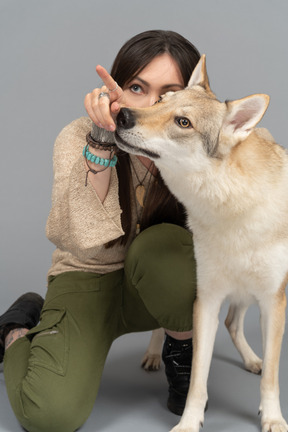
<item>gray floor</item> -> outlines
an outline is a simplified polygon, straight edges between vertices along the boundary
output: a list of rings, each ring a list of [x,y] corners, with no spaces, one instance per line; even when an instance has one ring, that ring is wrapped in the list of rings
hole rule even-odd
[[[110,352],[105,369],[99,394],[92,414],[80,432],[135,432],[148,432],[167,432],[178,422],[179,418],[169,412],[166,408],[167,385],[163,368],[157,373],[147,373],[140,368],[140,361],[150,337],[150,333],[142,333],[123,336],[115,342]],[[259,405],[259,391],[260,377],[246,372],[242,367],[239,356],[231,342],[223,323],[227,308],[225,304],[222,309],[209,380],[209,408],[206,414],[203,432],[223,432],[227,431],[240,432],[260,432],[260,419],[257,414]],[[10,408],[6,393],[3,373],[0,373],[0,432],[17,432],[22,430],[18,424]],[[257,309],[253,307],[248,313],[246,329],[247,338],[257,353],[261,355],[261,343]],[[286,363],[287,343],[287,334],[285,334],[283,345],[280,372],[280,384],[283,415],[287,418],[288,382],[288,376]]]

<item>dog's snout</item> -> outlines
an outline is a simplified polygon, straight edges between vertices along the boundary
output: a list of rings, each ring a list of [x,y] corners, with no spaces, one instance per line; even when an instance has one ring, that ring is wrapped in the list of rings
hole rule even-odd
[[[117,116],[116,123],[117,121],[117,127],[124,129],[128,129],[132,128],[135,124],[135,121],[133,113],[130,109],[126,108],[121,108],[118,115]]]

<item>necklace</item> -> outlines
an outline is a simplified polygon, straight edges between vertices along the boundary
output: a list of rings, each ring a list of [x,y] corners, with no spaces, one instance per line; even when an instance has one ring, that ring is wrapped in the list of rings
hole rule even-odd
[[[142,208],[144,208],[145,197],[146,193],[146,189],[143,183],[144,183],[145,180],[149,172],[150,174],[150,179],[148,187],[149,189],[152,174],[150,170],[152,168],[153,162],[152,160],[142,180],[140,180],[131,158],[130,157],[131,164],[136,177],[138,182],[138,184],[136,187],[135,192],[137,201]]]
[[[142,180],[141,181],[139,177],[131,158],[130,159],[131,165],[137,179],[138,183],[135,189],[135,193],[136,199],[138,203],[140,206],[140,214],[139,214],[137,202],[136,205],[137,222],[136,227],[136,234],[138,235],[140,232],[141,225],[140,225],[142,213],[144,208],[146,195],[149,189],[151,181],[152,176],[152,172],[149,170],[152,168],[153,162],[152,160]],[[148,173],[150,173],[150,175],[149,182],[147,188],[147,192],[143,183],[147,177]]]

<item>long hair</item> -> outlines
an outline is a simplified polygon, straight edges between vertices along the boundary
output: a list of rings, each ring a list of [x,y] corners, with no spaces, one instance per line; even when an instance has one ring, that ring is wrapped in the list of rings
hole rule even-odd
[[[152,30],[138,34],[127,41],[120,50],[115,59],[111,69],[111,75],[122,88],[147,66],[154,58],[162,54],[167,53],[176,61],[183,79],[184,85],[187,85],[192,72],[200,59],[200,54],[194,45],[178,33],[172,31],[156,30]],[[153,225],[165,222],[185,226],[186,218],[184,208],[169,191],[160,174],[158,173],[147,193],[141,221],[141,230]],[[117,171],[119,182],[119,198],[122,211],[121,221],[125,235],[106,245],[109,247],[116,243],[126,244],[131,230],[131,197],[129,192],[132,179],[131,171],[128,154],[124,152],[119,152],[118,156]]]

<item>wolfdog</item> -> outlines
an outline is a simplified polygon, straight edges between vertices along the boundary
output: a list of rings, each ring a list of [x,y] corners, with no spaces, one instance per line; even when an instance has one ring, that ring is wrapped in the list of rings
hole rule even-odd
[[[193,340],[194,350],[190,386],[184,412],[179,423],[171,432],[198,432],[204,421],[204,411],[207,400],[207,383],[221,304],[226,299],[230,300],[230,306],[225,323],[247,369],[254,373],[262,372],[260,405],[262,432],[287,432],[288,426],[282,415],[279,400],[279,360],[285,325],[286,296],[285,289],[288,279],[288,156],[284,148],[277,144],[267,129],[255,128],[269,105],[269,96],[262,94],[257,94],[233,101],[220,102],[211,90],[206,70],[205,56],[202,56],[185,89],[165,94],[159,102],[150,108],[138,109],[122,108],[117,117],[116,141],[119,148],[134,154],[146,156],[154,161],[169,189],[185,207],[187,212],[187,227],[193,234],[195,253],[197,264],[197,297],[194,304],[193,321]],[[244,316],[249,305],[256,302],[260,307],[263,342],[263,363],[250,347],[245,338],[243,328]]]

